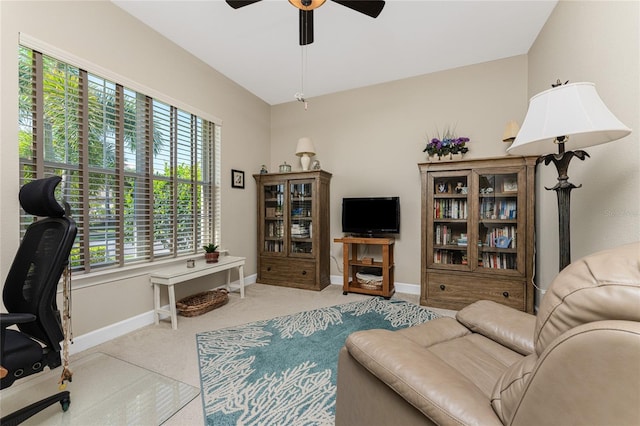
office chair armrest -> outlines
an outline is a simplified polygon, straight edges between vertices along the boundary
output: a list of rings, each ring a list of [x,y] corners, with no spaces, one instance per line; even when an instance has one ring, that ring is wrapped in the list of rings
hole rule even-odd
[[[3,330],[12,325],[23,323],[31,322],[35,320],[36,316],[32,314],[24,313],[0,313],[0,325]]]

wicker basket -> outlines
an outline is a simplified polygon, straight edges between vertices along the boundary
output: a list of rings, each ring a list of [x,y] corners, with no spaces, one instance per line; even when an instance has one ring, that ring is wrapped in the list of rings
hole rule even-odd
[[[356,277],[358,285],[363,288],[371,290],[380,290],[382,287],[382,276],[359,273],[356,273]]]
[[[228,302],[228,290],[224,289],[216,289],[195,294],[179,300],[176,304],[177,309],[180,315],[188,317],[198,316],[224,305]]]

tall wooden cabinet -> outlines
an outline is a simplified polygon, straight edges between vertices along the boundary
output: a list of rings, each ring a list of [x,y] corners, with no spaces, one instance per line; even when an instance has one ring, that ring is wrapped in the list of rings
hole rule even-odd
[[[257,283],[316,290],[321,290],[330,284],[330,221],[329,202],[331,173],[321,171],[257,174],[253,176],[257,182],[258,204],[258,264]]]
[[[536,157],[502,157],[452,162],[419,163],[422,193],[421,290],[420,304],[457,310],[477,300],[489,299],[532,314],[534,303],[533,278],[534,264],[534,225],[535,171]]]

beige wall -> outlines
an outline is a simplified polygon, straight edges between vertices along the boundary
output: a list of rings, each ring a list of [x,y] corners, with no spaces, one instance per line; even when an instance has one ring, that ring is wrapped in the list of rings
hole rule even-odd
[[[420,285],[420,179],[417,164],[427,160],[423,152],[428,134],[433,137],[437,129],[441,130],[448,125],[456,126],[457,135],[470,137],[468,158],[503,156],[508,145],[500,141],[507,120],[523,117],[526,111],[527,97],[527,60],[524,56],[500,60],[310,99],[308,111],[297,101],[272,107],[271,159],[270,170],[276,170],[278,165],[285,161],[300,169],[300,163],[294,153],[298,138],[308,136],[313,139],[322,168],[334,174],[331,184],[331,239],[343,236],[341,229],[341,199],[350,196],[401,196],[401,233],[396,239],[395,264],[395,280],[400,283]],[[341,245],[332,243],[331,253],[341,264],[342,254]],[[335,262],[332,262],[332,275],[340,275]]]
[[[639,181],[640,159],[638,139],[639,121],[639,2],[560,1],[528,55],[457,69],[311,99],[307,112],[297,101],[272,107],[271,170],[284,161],[299,167],[299,162],[293,153],[297,139],[302,136],[312,136],[323,168],[333,173],[331,204],[331,238],[340,236],[341,197],[363,195],[400,195],[402,208],[402,231],[397,241],[396,258],[396,282],[418,284],[420,247],[419,230],[420,187],[416,163],[425,160],[422,151],[426,134],[449,124],[457,124],[457,134],[471,137],[469,157],[504,155],[505,144],[499,141],[506,120],[515,119],[522,124],[529,97],[548,88],[556,79],[594,82],[605,103],[625,124],[636,131],[623,140],[587,149],[592,158],[582,162],[575,158],[569,170],[571,181],[584,187],[572,192],[572,254],[575,259],[601,249],[640,239]],[[553,166],[539,166],[537,182],[537,284],[546,289],[558,271],[558,242],[557,203],[555,193],[542,188],[554,186],[557,174]],[[340,260],[341,246],[332,246],[332,255]],[[335,261],[332,265],[332,274],[339,274]]]
[[[107,1],[60,2],[0,1],[1,33],[0,166],[0,233],[3,242],[0,251],[0,278],[4,281],[19,242],[18,227],[18,206],[17,95],[17,62],[18,36],[21,32],[162,94],[222,120],[222,224],[222,246],[234,254],[247,256],[247,274],[256,273],[255,185],[249,175],[269,158],[270,106],[265,103]],[[74,275],[74,331],[76,336],[148,311],[152,308],[152,292],[145,275],[129,278],[103,276],[88,280]],[[230,168],[247,172],[246,190],[230,189]],[[195,292],[196,288],[179,289],[177,297]],[[89,283],[91,287],[79,288]]]
[[[584,186],[571,192],[571,236],[573,261],[592,252],[640,239],[640,57],[640,1],[606,1],[602,2],[580,1],[560,1],[529,52],[528,87],[529,97],[549,88],[556,79],[573,82],[588,81],[595,83],[597,91],[610,110],[624,123],[633,130],[632,134],[618,141],[586,149],[591,157],[584,161],[574,158],[569,169],[570,182]],[[558,243],[557,202],[555,192],[544,190],[543,186],[550,187],[555,185],[557,174],[554,166],[538,167],[538,246],[538,283],[545,289],[558,272]]]

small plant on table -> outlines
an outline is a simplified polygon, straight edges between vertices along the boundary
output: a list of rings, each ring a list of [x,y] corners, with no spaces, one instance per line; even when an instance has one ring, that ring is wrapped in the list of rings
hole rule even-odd
[[[218,262],[219,254],[218,249],[218,245],[216,244],[210,243],[208,244],[203,246],[203,248],[205,252],[205,258],[207,263],[214,263]]]

